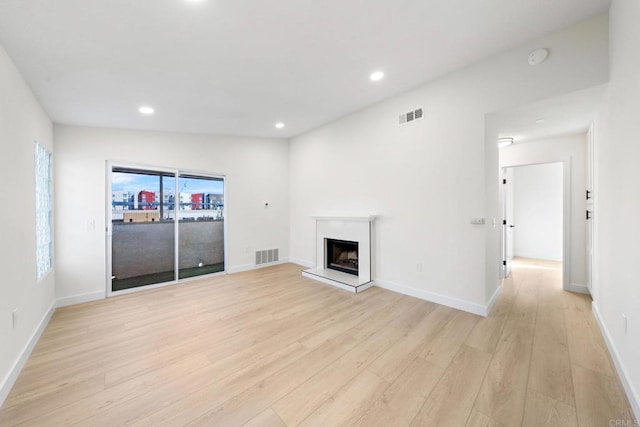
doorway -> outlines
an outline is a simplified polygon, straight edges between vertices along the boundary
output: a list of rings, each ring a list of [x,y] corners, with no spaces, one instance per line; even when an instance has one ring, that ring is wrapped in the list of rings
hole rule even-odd
[[[224,177],[220,176],[158,168],[150,168],[127,165],[107,164],[107,219],[107,295],[130,292],[142,288],[155,287],[178,282],[183,279],[225,272],[225,233]]]
[[[569,226],[570,193],[568,180],[570,165],[568,161],[544,163],[515,165],[502,168],[502,210],[503,214],[502,231],[503,277],[509,277],[514,259],[541,260],[562,263],[563,279],[563,288],[568,288],[569,268]]]

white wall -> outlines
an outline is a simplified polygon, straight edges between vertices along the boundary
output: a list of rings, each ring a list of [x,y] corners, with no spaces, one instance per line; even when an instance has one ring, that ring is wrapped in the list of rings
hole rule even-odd
[[[56,193],[56,248],[57,298],[71,298],[85,295],[89,298],[105,293],[106,257],[105,241],[106,193],[106,160],[213,173],[226,175],[226,196],[228,244],[227,269],[231,271],[251,267],[255,261],[254,250],[280,247],[280,257],[286,259],[289,253],[288,206],[288,143],[284,140],[181,134],[64,126],[55,125],[54,132],[56,147],[55,165]],[[95,221],[95,230],[87,226],[91,221]],[[270,207],[264,208],[264,202],[268,202]]]
[[[514,222],[516,226],[514,230],[514,255],[521,257],[560,261],[562,260],[563,242],[563,174],[562,162],[546,164],[516,167],[514,171]]]
[[[611,9],[611,53],[609,93],[596,127],[595,209],[595,227],[594,306],[609,342],[637,418],[640,419],[640,255],[640,195],[638,189],[640,182],[640,145],[638,141],[638,126],[640,113],[640,2],[628,0],[614,0]],[[625,333],[623,315],[627,315],[627,329]]]
[[[34,333],[52,306],[54,299],[54,272],[36,282],[35,227],[35,203],[34,140],[53,150],[52,126],[48,117],[2,47],[0,46],[0,144],[1,148],[0,163],[0,182],[2,183],[0,217],[0,270],[2,274],[0,281],[0,406],[17,374],[15,367]],[[18,308],[18,321],[16,329],[12,327],[11,312]]]
[[[485,114],[511,106],[519,105],[603,83],[607,80],[607,16],[601,16],[532,42],[292,139],[290,143],[291,257],[311,265],[315,259],[313,214],[380,214],[376,229],[374,279],[382,285],[426,298],[442,297],[439,302],[480,312],[497,289],[500,263],[499,228],[492,228],[492,218],[501,218],[498,201],[498,155],[494,137],[485,133]],[[549,60],[537,67],[528,66],[526,59],[529,52],[541,46],[549,47],[551,53]],[[398,126],[398,114],[423,106],[426,118],[410,125]],[[487,217],[487,226],[469,224],[472,217]],[[422,272],[417,271],[417,263],[423,264]],[[390,63],[388,77],[394,76]]]
[[[570,178],[571,188],[570,220],[571,224],[570,233],[570,267],[568,283],[586,286],[586,233],[585,214],[586,204],[585,200],[586,180],[586,134],[559,136],[523,143],[519,143],[500,149],[500,167],[555,162],[567,160],[570,164],[571,174]]]

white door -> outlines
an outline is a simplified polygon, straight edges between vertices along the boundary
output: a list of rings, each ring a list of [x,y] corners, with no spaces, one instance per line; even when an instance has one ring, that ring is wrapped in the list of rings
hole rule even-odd
[[[504,277],[508,277],[511,272],[511,265],[514,254],[514,236],[513,229],[515,226],[513,223],[514,210],[513,205],[514,192],[513,194],[513,179],[514,177],[513,168],[505,168],[503,171],[503,206],[504,210],[503,215],[503,273]]]

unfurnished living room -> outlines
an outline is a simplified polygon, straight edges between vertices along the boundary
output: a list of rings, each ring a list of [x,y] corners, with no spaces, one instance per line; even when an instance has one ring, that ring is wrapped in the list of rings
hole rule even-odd
[[[638,0],[448,0],[275,0],[269,3],[255,0],[0,0],[0,169],[3,183],[0,223],[0,426],[218,425],[223,426],[637,426],[640,415],[640,226],[638,119],[640,115],[640,7]]]

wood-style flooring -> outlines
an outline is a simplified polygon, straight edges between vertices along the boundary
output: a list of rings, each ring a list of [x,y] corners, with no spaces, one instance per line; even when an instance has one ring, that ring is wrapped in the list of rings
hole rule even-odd
[[[57,310],[0,411],[0,425],[87,426],[215,425],[226,426],[534,426],[587,426],[633,425],[633,416],[592,313],[589,297],[562,291],[559,263],[518,260],[490,316],[484,318],[375,287],[356,295],[301,277],[301,266],[287,264],[126,295]]]

